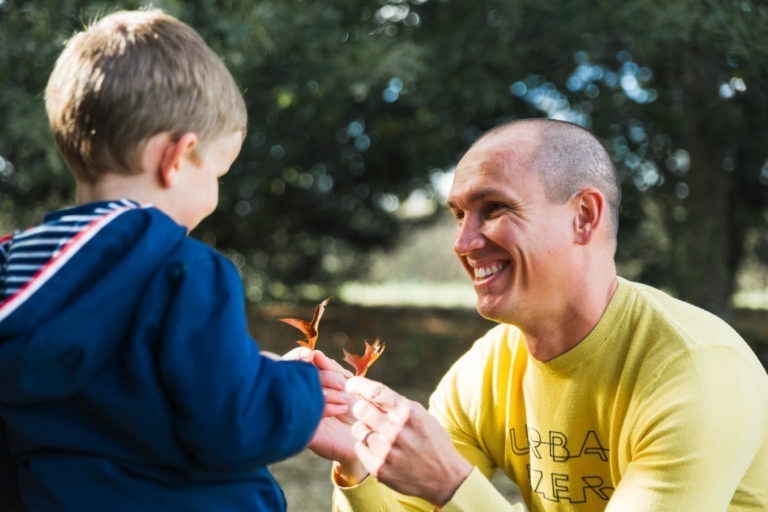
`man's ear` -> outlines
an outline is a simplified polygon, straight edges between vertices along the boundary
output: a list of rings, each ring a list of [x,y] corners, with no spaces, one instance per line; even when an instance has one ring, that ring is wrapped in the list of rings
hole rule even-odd
[[[594,188],[586,188],[577,193],[572,199],[575,208],[574,225],[575,242],[580,245],[586,245],[593,239],[598,228],[604,220],[606,203],[605,198],[601,192]]]
[[[159,177],[162,185],[166,188],[170,188],[178,182],[182,168],[182,164],[185,157],[190,158],[197,144],[197,134],[192,132],[186,132],[179,139],[175,140],[172,139],[168,141],[165,147],[160,161],[159,170]]]

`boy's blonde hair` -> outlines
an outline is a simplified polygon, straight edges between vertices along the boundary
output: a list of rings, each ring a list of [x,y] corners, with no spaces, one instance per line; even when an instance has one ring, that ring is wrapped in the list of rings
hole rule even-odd
[[[147,140],[158,133],[171,132],[175,138],[190,131],[198,134],[198,150],[204,149],[206,143],[220,136],[246,129],[247,115],[243,97],[228,69],[193,28],[157,9],[121,11],[108,15],[74,36],[67,44],[57,61],[46,88],[45,96],[46,108],[55,140],[64,159],[77,179],[92,183],[106,172],[133,174],[141,172],[141,151]]]

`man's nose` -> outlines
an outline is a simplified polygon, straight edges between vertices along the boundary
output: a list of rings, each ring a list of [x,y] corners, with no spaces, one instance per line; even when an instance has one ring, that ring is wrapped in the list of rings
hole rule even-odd
[[[480,224],[475,220],[466,218],[457,227],[454,243],[454,251],[459,255],[463,255],[468,254],[481,248],[485,245],[486,240],[482,233]]]

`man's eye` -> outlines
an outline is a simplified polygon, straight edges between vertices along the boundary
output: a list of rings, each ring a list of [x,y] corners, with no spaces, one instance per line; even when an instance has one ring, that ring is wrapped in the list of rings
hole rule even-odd
[[[494,202],[495,203],[489,203],[487,206],[486,210],[488,214],[491,214],[496,213],[505,209],[506,207],[502,203],[498,203]]]

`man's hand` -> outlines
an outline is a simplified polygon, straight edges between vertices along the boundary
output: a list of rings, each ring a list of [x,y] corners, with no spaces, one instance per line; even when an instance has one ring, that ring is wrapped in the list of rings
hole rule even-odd
[[[448,434],[432,416],[418,403],[402,396],[380,383],[360,377],[353,377],[347,381],[346,389],[360,398],[353,406],[353,414],[358,420],[352,427],[352,435],[359,441],[355,445],[355,451],[363,465],[382,482],[400,493],[420,497],[438,506],[442,506],[450,500],[456,490],[471,472],[473,468],[456,450]]]

